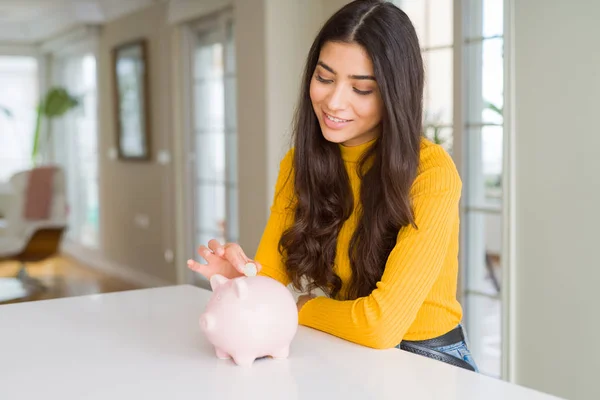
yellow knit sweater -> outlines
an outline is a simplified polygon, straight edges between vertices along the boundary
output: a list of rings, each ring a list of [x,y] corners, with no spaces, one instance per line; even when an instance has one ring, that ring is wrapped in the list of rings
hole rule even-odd
[[[422,340],[442,335],[457,326],[462,317],[462,309],[456,298],[458,269],[459,217],[459,203],[462,184],[452,159],[443,148],[422,138],[420,164],[417,176],[411,190],[417,229],[408,226],[401,229],[395,246],[388,257],[382,278],[370,295],[354,300],[342,301],[321,296],[306,302],[299,314],[299,323],[365,346],[376,348],[392,348],[404,340]],[[290,282],[278,249],[278,242],[282,234],[293,222],[293,212],[289,205],[294,196],[293,178],[287,179],[292,167],[293,155],[291,149],[281,162],[271,214],[255,257],[263,268],[260,274],[276,279],[287,286]],[[334,269],[343,282],[342,293],[346,290],[351,278],[351,270],[347,249],[357,222],[356,212],[343,225],[339,235]],[[356,172],[357,160],[370,143],[353,147],[340,146],[355,198],[355,211],[360,189],[360,180]]]

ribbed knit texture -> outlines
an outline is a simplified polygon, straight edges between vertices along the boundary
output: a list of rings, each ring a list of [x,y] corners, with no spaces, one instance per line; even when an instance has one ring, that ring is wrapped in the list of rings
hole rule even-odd
[[[307,302],[299,312],[299,323],[365,346],[376,348],[392,348],[404,340],[423,340],[441,335],[456,327],[462,318],[462,309],[456,298],[458,270],[459,204],[462,183],[452,159],[442,147],[422,138],[419,171],[411,190],[417,229],[410,226],[400,229],[396,245],[388,257],[382,278],[371,295],[350,301],[341,301],[325,297],[318,297]],[[291,149],[282,161],[271,214],[255,257],[262,265],[261,275],[269,276],[287,285],[290,281],[277,248],[282,233],[293,223],[293,211],[289,206],[294,197],[293,178],[288,179],[293,157]],[[335,266],[335,271],[343,281],[342,294],[347,289],[352,273],[348,256],[348,246],[357,223],[357,216],[355,212],[343,226],[338,238]],[[353,147],[340,146],[356,202],[359,198],[360,180],[356,172],[357,161],[370,143]]]

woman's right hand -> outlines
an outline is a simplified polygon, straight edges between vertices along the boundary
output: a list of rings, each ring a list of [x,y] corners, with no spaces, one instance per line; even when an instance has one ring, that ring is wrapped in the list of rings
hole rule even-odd
[[[222,245],[215,239],[209,241],[208,247],[201,245],[198,249],[198,254],[206,260],[208,264],[202,264],[192,260],[188,260],[188,267],[209,279],[216,274],[222,275],[230,279],[248,275],[257,274],[262,268],[258,262],[249,259],[238,244],[232,243]],[[247,271],[246,266],[249,262],[255,265],[255,271]]]

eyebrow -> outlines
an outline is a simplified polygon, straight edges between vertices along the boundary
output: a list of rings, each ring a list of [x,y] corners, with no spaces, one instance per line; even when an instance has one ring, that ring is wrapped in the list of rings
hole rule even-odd
[[[371,80],[376,81],[375,77],[370,75],[349,75],[349,78],[353,79],[362,80]],[[337,74],[332,68],[323,62],[322,61],[318,61],[318,65],[330,72],[334,74]]]

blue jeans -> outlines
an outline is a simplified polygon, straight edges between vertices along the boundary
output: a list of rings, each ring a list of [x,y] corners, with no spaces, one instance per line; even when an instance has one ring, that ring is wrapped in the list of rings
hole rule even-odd
[[[436,347],[432,348],[432,349],[455,357],[465,361],[475,368],[475,372],[480,372],[471,353],[469,349],[466,341],[468,339],[465,330],[461,324],[458,325],[463,331],[466,340],[460,341],[446,346]],[[400,349],[400,344],[396,347]]]
[[[434,350],[456,357],[465,361],[475,368],[475,372],[480,372],[467,345],[465,341],[462,341],[451,345],[434,348]]]

